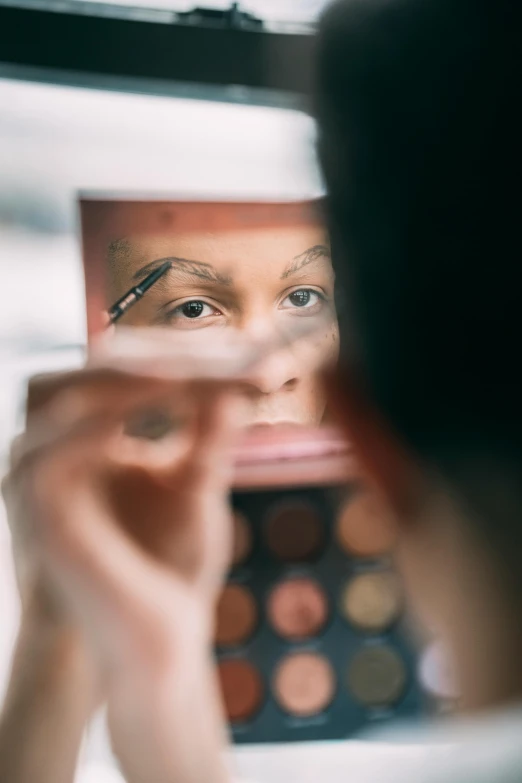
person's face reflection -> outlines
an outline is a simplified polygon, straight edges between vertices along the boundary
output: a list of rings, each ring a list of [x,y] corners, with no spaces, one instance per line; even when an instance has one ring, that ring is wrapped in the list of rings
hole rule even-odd
[[[323,419],[325,405],[324,395],[315,373],[319,360],[335,360],[338,352],[338,331],[335,317],[324,319],[327,310],[334,314],[334,278],[327,237],[319,226],[310,225],[297,228],[251,229],[214,234],[202,232],[170,236],[130,238],[113,246],[110,261],[110,303],[142,279],[163,259],[173,258],[173,268],[118,322],[127,325],[162,325],[178,331],[181,340],[185,330],[207,329],[215,334],[216,330],[231,328],[243,330],[256,338],[269,337],[275,329],[288,327],[294,318],[321,319],[325,323],[317,334],[301,340],[274,356],[261,367],[245,392],[252,403],[252,425],[297,424],[317,424]]]

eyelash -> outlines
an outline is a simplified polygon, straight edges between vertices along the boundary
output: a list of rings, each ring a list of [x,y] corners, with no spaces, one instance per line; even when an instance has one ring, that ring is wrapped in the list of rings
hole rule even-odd
[[[293,295],[298,294],[306,293],[311,295],[316,296],[318,301],[312,305],[306,304],[301,306],[295,305],[295,303],[293,307],[283,308],[280,309],[309,310],[313,310],[316,306],[325,302],[326,298],[325,294],[315,289],[308,287],[302,287],[289,292],[284,299],[283,303],[287,300]]]
[[[165,320],[167,323],[171,323],[177,320],[186,322],[186,323],[202,321],[210,317],[221,317],[223,314],[218,308],[202,299],[194,298],[185,301],[169,311],[165,315]],[[182,309],[194,303],[201,304],[203,308],[207,307],[214,311],[211,315],[207,315],[202,317],[200,316],[192,318],[185,316],[181,313]]]
[[[185,301],[166,313],[165,320],[168,324],[178,319],[187,323],[192,322],[203,321],[211,317],[220,317],[224,314],[216,307],[203,299],[197,298],[193,298]],[[301,306],[295,305],[288,307],[280,307],[280,309],[287,310],[302,310],[304,311],[315,310],[317,306],[325,302],[327,298],[324,293],[315,289],[308,287],[301,287],[287,293],[281,304],[282,304],[293,295],[300,293],[307,293],[318,298],[318,301],[312,305],[306,304]],[[211,315],[191,317],[185,316],[180,311],[188,305],[197,304],[213,309],[214,311]]]

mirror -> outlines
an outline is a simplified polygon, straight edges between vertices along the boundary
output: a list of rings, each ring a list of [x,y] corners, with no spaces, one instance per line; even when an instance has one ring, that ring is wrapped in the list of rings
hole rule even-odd
[[[325,400],[316,372],[318,365],[336,359],[340,347],[334,300],[334,276],[328,236],[323,224],[320,201],[267,203],[103,199],[83,196],[81,200],[83,251],[87,297],[88,333],[92,337],[107,327],[109,321],[116,330],[122,326],[163,327],[173,330],[182,341],[190,330],[207,330],[214,338],[229,328],[247,332],[254,338],[264,339],[297,323],[295,319],[307,319],[311,332],[278,351],[260,367],[244,391],[250,403],[250,424],[255,427],[319,425],[326,419]]]

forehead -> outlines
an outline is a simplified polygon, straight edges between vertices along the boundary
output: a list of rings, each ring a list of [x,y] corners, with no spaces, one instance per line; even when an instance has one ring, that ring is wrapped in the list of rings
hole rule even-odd
[[[174,256],[211,264],[220,270],[232,273],[242,268],[254,266],[260,264],[283,268],[298,255],[313,246],[326,243],[325,229],[319,223],[299,226],[267,228],[252,228],[219,232],[208,232],[204,231],[150,236],[138,236],[129,238],[129,251],[126,262],[135,269],[158,258]]]

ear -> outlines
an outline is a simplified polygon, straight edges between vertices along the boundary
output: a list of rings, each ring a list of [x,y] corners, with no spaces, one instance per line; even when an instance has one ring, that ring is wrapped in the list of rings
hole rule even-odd
[[[402,518],[409,517],[418,506],[421,471],[415,459],[411,456],[379,412],[356,375],[345,368],[341,366],[328,371],[325,377],[328,404],[328,408],[337,423],[353,446],[363,471],[382,494],[395,514]]]

